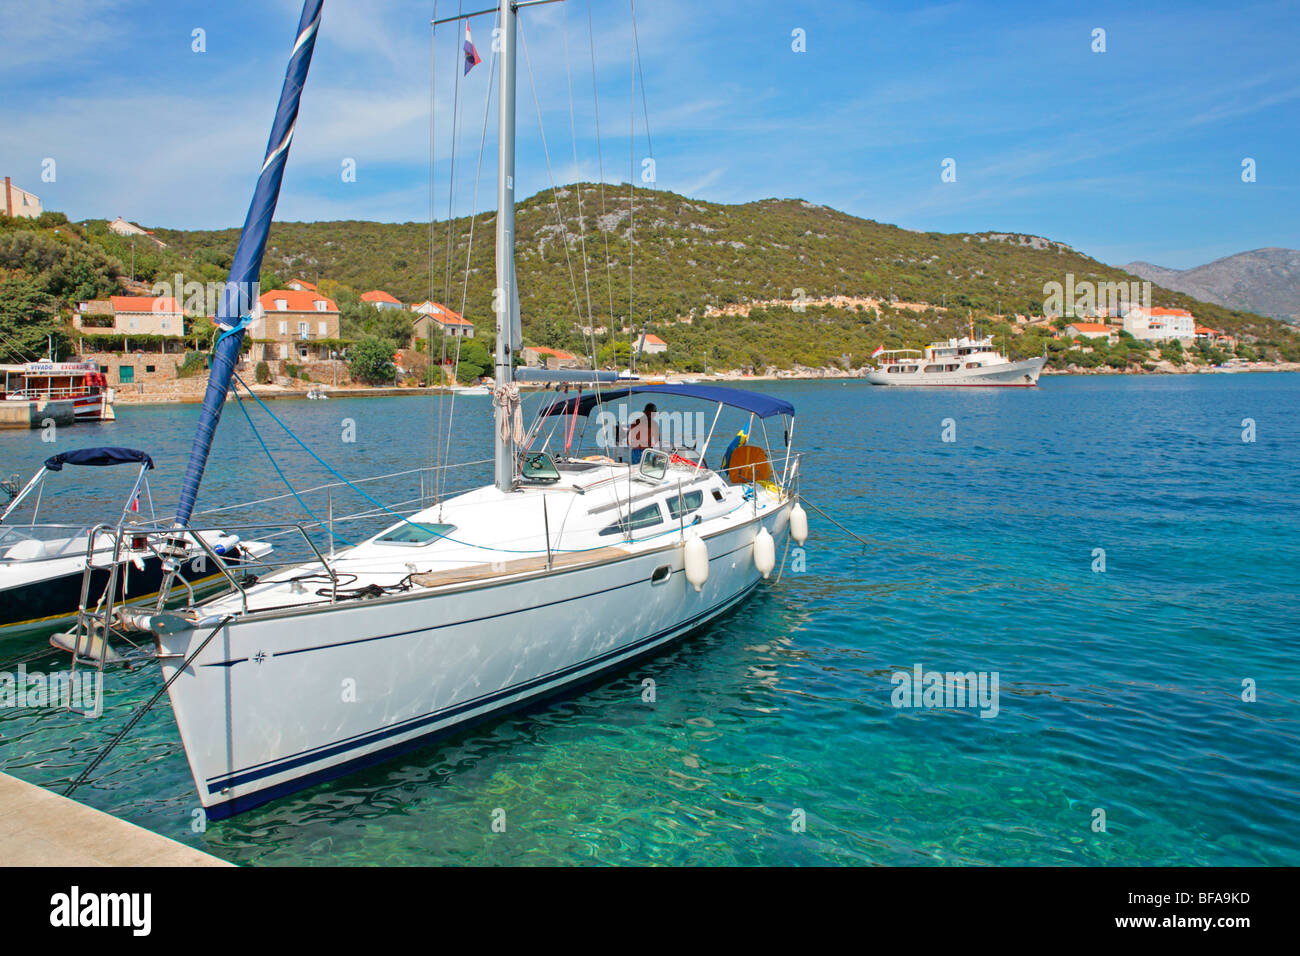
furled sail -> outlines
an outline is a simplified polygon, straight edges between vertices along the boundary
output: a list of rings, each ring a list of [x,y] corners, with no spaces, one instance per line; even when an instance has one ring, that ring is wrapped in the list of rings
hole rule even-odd
[[[273,217],[297,119],[301,94],[306,80],[320,22],[323,0],[305,0],[261,171],[236,250],[216,319],[222,333],[214,349],[207,389],[180,494],[176,519],[177,525],[185,525],[191,517],[215,432],[240,354],[247,322],[256,304],[255,293],[271,221]]]

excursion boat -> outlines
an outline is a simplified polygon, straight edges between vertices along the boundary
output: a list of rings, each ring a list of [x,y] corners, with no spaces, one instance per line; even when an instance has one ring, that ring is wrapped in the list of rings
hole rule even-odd
[[[94,363],[45,361],[3,366],[4,383],[3,394],[7,402],[71,402],[75,421],[111,421],[115,419],[113,403],[115,396],[114,390],[108,386],[106,377]]]
[[[297,525],[315,558],[274,572],[213,598],[168,608],[168,581],[155,607],[119,609],[114,627],[150,634],[201,803],[211,819],[221,818],[420,744],[435,736],[562,691],[663,648],[747,599],[783,562],[788,541],[807,537],[807,516],[797,499],[799,460],[791,451],[795,408],[787,401],[743,389],[617,382],[614,372],[514,368],[513,354],[522,348],[514,260],[514,155],[517,15],[529,3],[502,0],[498,13],[499,82],[496,300],[507,304],[496,313],[493,482],[406,515],[390,512],[385,530],[325,555]],[[206,533],[190,522],[199,486],[240,351],[250,288],[258,273],[320,18],[321,0],[306,0],[267,153],[217,317],[221,332],[171,535],[179,539]],[[626,449],[609,406],[648,395],[675,403],[704,403],[714,417],[698,411],[692,437],[660,447]],[[525,431],[520,381],[542,382],[562,391],[542,396],[532,426]],[[713,439],[724,413],[742,423],[719,457]]]
[[[110,605],[156,600],[165,576],[159,551],[162,538],[145,530],[157,520],[139,511],[141,499],[153,510],[146,474],[155,467],[150,456],[142,451],[118,447],[76,449],[50,457],[0,514],[0,635],[35,633],[75,619],[82,608],[101,603],[107,594]],[[38,523],[42,494],[47,478],[62,471],[65,466],[139,466],[120,513],[112,522],[90,526]],[[199,593],[223,582],[226,572],[243,575],[272,549],[264,542],[243,542],[236,536],[216,531],[203,534],[202,544],[192,539],[179,559],[189,562],[183,572],[189,586]],[[29,520],[15,521],[27,500],[34,501]],[[220,557],[221,561],[207,562],[206,551]]]
[[[1036,385],[1046,359],[1041,356],[1014,362],[994,347],[992,336],[977,338],[972,335],[933,343],[923,350],[877,350],[873,357],[879,360],[878,367],[866,374],[866,380],[874,385],[893,386],[1007,386],[1031,387]]]

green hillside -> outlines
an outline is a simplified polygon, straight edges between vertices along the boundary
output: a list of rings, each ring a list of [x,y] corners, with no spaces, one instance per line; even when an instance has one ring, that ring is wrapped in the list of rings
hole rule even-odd
[[[1016,330],[991,318],[995,313],[1039,315],[1047,281],[1129,282],[1138,278],[1057,243],[1017,234],[951,234],[914,232],[796,200],[765,200],[739,205],[707,203],[667,192],[637,190],[630,210],[628,186],[582,184],[559,189],[558,200],[549,190],[520,203],[517,214],[518,262],[525,339],[533,344],[586,352],[578,325],[586,325],[589,295],[592,325],[616,329],[646,322],[671,345],[666,355],[646,359],[648,364],[698,371],[739,367],[861,365],[876,346],[915,346],[966,327],[968,309],[982,327],[1003,335],[1012,354],[1052,352],[1054,365],[1073,360],[1046,330]],[[318,222],[273,224],[264,265],[263,289],[297,276],[319,282],[344,310],[344,334],[393,333],[391,316],[383,322],[358,302],[359,292],[378,287],[409,303],[431,297],[460,310],[469,219],[453,222],[449,271],[448,226],[440,222],[431,247],[429,223]],[[167,249],[136,240],[136,278],[224,280],[239,230],[189,231],[152,227]],[[1246,354],[1300,360],[1300,337],[1284,323],[1154,287],[1153,305],[1191,308],[1199,321],[1244,337]],[[817,307],[756,309],[747,316],[702,316],[708,306],[793,298],[798,288],[809,298],[838,294],[948,305],[919,312],[886,306],[877,311]],[[476,220],[465,314],[490,339],[494,214]],[[130,259],[130,241],[109,232],[101,220],[84,227],[84,237],[118,268]],[[615,360],[608,334],[601,339],[602,361]],[[1129,358],[1104,354],[1100,360],[1123,365]],[[626,337],[619,337],[619,360],[626,353]]]

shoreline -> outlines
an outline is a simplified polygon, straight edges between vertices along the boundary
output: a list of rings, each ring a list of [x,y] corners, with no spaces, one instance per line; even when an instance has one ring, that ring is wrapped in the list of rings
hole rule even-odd
[[[453,396],[455,389],[439,386],[331,386],[314,383],[308,387],[258,386],[253,388],[254,395],[263,400],[307,400],[309,391],[315,390],[331,398],[374,398],[431,395]],[[1149,376],[1300,372],[1300,363],[1276,362],[1259,362],[1227,369],[1202,366],[1158,366],[1152,370],[1117,369],[1107,366],[1092,368],[1069,367],[1065,369],[1044,368],[1041,375],[1045,377],[1115,375]],[[844,370],[825,368],[761,375],[741,375],[729,373],[666,373],[663,377],[673,384],[706,382],[719,384],[732,383],[786,381],[862,381],[867,369]],[[117,407],[126,406],[201,404],[202,398],[201,394],[192,397],[145,397],[137,401],[120,395],[113,403]]]

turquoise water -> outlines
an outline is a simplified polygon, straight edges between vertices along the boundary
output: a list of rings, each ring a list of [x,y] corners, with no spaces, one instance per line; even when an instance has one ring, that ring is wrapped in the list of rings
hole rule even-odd
[[[241,864],[711,863],[716,864],[1300,864],[1300,668],[1297,611],[1300,374],[1050,378],[1037,390],[889,390],[852,383],[774,383],[766,389],[795,403],[806,496],[868,539],[863,548],[813,513],[805,566],[673,650],[567,699],[489,723],[428,748],[193,833],[195,796],[170,711],[161,703],[77,794],[78,799]],[[273,409],[350,477],[398,470],[428,456],[436,398],[274,402]],[[106,716],[96,722],[54,711],[0,710],[0,769],[48,786],[66,785],[158,683],[149,669],[108,675]],[[123,408],[117,424],[64,431],[56,449],[108,442],[146,447],[160,460],[154,491],[170,506],[195,417],[195,408]],[[999,711],[894,708],[890,675],[918,664],[927,670],[998,672]],[[276,478],[232,407],[200,505],[276,493]],[[0,433],[0,471],[28,473],[52,450],[33,433]],[[452,457],[483,457],[485,400],[462,399]],[[71,471],[57,503],[71,515],[103,507]],[[0,663],[34,649],[34,641],[0,641]],[[355,419],[357,442],[342,443],[342,418]],[[294,480],[323,481],[320,470],[298,465]],[[410,485],[385,489],[386,502],[418,492]],[[1257,441],[1242,442],[1243,418],[1256,421]],[[656,701],[642,702],[643,679],[655,680]],[[483,468],[457,475],[461,485],[484,480]],[[1105,810],[1106,832],[1093,832],[1094,808]],[[1254,703],[1241,700],[1245,679],[1258,687]],[[1105,549],[1105,572],[1093,572],[1095,548]],[[505,810],[506,832],[493,832],[496,809]],[[796,809],[806,816],[806,831],[791,829]],[[950,418],[956,441],[940,440]]]

